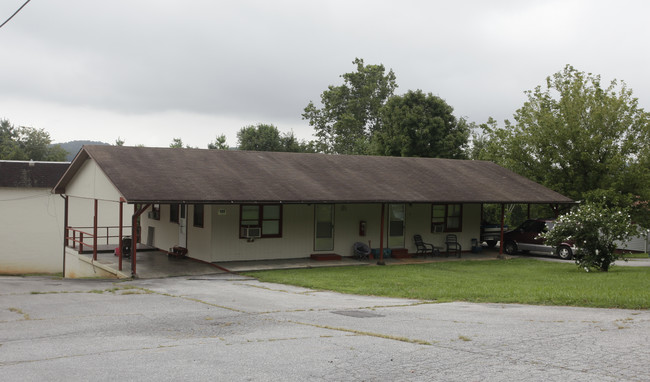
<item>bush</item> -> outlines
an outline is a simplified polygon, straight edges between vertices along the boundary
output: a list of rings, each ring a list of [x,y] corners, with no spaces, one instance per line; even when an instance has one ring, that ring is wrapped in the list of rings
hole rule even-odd
[[[556,246],[563,241],[570,241],[574,243],[574,258],[577,265],[587,271],[593,270],[608,271],[611,264],[622,256],[615,252],[616,246],[615,241],[626,241],[636,234],[636,230],[631,223],[630,216],[627,210],[622,210],[618,208],[608,206],[604,203],[587,202],[565,215],[559,217],[554,228],[548,232],[541,234],[546,240],[549,245]]]

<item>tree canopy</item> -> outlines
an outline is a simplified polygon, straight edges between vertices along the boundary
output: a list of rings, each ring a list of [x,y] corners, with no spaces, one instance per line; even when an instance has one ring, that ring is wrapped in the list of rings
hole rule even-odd
[[[241,150],[264,151],[297,152],[313,152],[310,145],[299,140],[294,136],[293,132],[287,133],[281,133],[278,128],[271,124],[261,124],[252,125],[241,128],[237,134],[238,142],[238,148]]]
[[[356,66],[356,72],[346,73],[341,76],[345,82],[339,86],[330,85],[321,95],[322,108],[317,108],[311,100],[301,116],[308,121],[315,131],[317,151],[327,153],[350,154],[367,154],[369,150],[370,138],[375,131],[379,128],[381,119],[380,112],[382,107],[397,87],[396,78],[392,70],[386,71],[383,65],[365,65],[363,59],[356,58],[353,62]]]
[[[8,120],[4,119],[0,121],[0,159],[7,160],[23,160],[46,161],[64,161],[66,157],[67,153],[59,144],[53,145],[49,133],[42,129],[37,129],[30,127],[14,127]]]
[[[477,140],[480,147],[474,153],[476,158],[492,160],[514,171],[576,200],[584,199],[591,193],[604,190],[609,192],[640,197],[646,201],[650,199],[650,169],[648,162],[650,147],[650,115],[638,106],[638,101],[624,83],[614,80],[606,87],[601,86],[601,76],[580,72],[568,64],[563,70],[547,78],[545,85],[526,92],[527,100],[514,115],[514,124],[506,120],[504,128],[498,128],[495,120],[482,126],[485,135]]]
[[[464,119],[458,119],[452,114],[454,109],[442,99],[429,93],[425,94],[420,90],[415,91],[409,90],[405,95],[391,96],[381,110],[382,123],[375,133],[373,141],[374,154],[391,156],[422,157],[464,158],[470,130],[467,123]]]
[[[228,150],[230,148],[229,147],[226,142],[226,138],[225,134],[220,134],[222,135],[217,136],[214,142],[209,143],[208,145],[208,149]]]

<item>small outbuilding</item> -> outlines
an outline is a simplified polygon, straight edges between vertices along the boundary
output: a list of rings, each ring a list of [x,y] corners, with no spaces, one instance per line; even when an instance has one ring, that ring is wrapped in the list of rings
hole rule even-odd
[[[53,190],[71,203],[76,199],[116,205],[110,209],[124,215],[114,223],[120,227],[112,246],[121,247],[118,242],[123,235],[133,235],[135,241],[165,250],[184,248],[188,256],[208,262],[302,258],[312,256],[352,256],[354,242],[370,243],[373,248],[390,248],[396,254],[417,252],[412,237],[418,233],[426,241],[443,247],[447,235],[454,234],[465,251],[471,248],[472,240],[480,237],[482,203],[564,204],[573,200],[490,162],[467,160],[216,150],[103,146],[84,146]],[[68,220],[66,234],[68,245],[79,238],[72,234],[78,230]],[[137,260],[133,252],[131,267],[135,276]],[[85,211],[88,216],[97,215],[96,206]],[[94,232],[102,232],[103,228],[95,226]]]
[[[50,192],[68,167],[69,162],[11,161],[1,160],[0,165],[0,245],[2,249],[0,256],[0,274],[55,273],[62,271],[62,249],[64,203],[61,197]]]

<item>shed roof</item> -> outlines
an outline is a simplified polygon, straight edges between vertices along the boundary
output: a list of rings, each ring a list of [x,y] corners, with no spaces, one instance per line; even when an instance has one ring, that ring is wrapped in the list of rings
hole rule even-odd
[[[69,166],[70,162],[23,161],[14,161],[0,160],[0,187],[25,188],[53,188]]]
[[[56,193],[64,193],[67,185],[87,158],[94,160],[124,198],[129,203],[356,203],[388,202],[427,203],[572,203],[571,199],[491,162],[467,160],[314,154],[193,149],[104,146],[84,146],[54,189]]]

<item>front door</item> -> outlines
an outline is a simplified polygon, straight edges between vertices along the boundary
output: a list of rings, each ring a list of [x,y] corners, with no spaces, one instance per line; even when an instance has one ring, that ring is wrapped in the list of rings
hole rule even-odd
[[[179,204],[179,235],[178,246],[186,248],[187,246],[187,205],[183,204]]]
[[[334,230],[333,217],[334,209],[332,204],[315,204],[315,220],[314,233],[315,231],[314,248],[315,251],[330,251],[334,249],[334,239],[333,234]]]
[[[405,212],[405,204],[389,204],[389,214],[388,218],[389,222],[388,226],[388,248],[404,248],[404,234]]]

